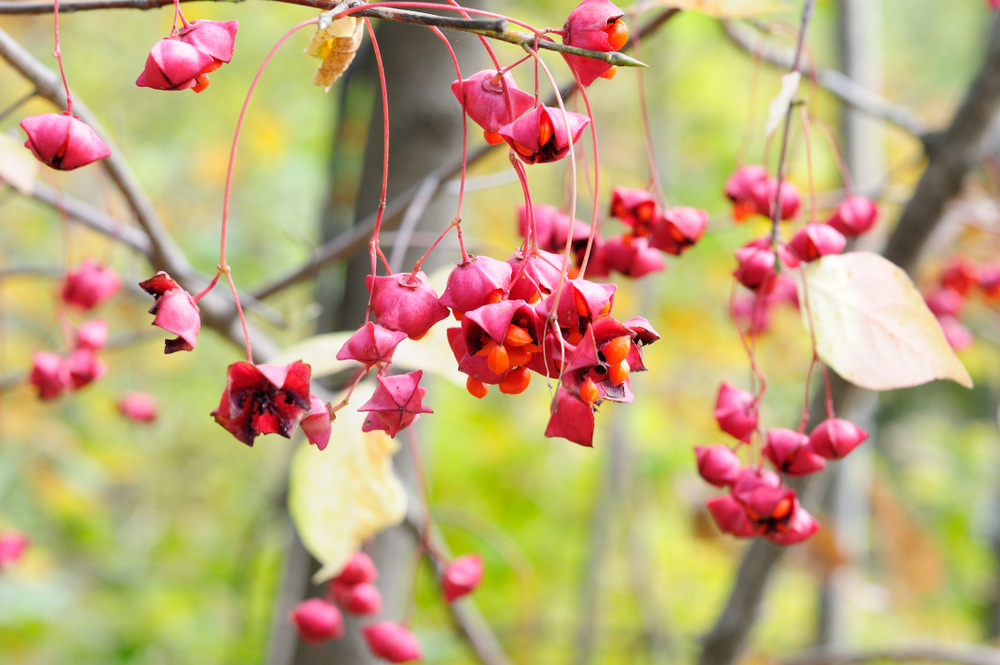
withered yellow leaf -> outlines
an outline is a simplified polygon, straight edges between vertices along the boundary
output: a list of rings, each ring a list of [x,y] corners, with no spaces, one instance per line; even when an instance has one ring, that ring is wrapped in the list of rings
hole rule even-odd
[[[334,434],[324,452],[310,445],[301,445],[292,459],[289,483],[289,509],[304,546],[323,565],[313,578],[317,584],[339,573],[350,556],[366,540],[381,531],[403,521],[407,505],[405,489],[393,472],[391,458],[399,445],[382,431],[362,432],[363,415],[348,406],[338,413]],[[366,388],[364,384],[358,387],[359,394],[364,394]]]
[[[362,41],[364,26],[362,21],[353,17],[345,17],[334,21],[327,27],[318,27],[306,50],[306,54],[323,60],[314,78],[314,85],[324,86],[328,89],[346,70],[353,60]]]

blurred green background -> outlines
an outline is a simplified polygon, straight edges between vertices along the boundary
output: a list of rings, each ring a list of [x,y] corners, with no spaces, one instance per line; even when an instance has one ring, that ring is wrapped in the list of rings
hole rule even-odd
[[[454,552],[482,552],[488,572],[475,598],[517,662],[566,663],[580,619],[596,510],[612,509],[598,569],[597,662],[646,662],[649,619],[677,662],[689,661],[725,600],[744,543],[718,536],[702,505],[715,492],[698,479],[691,446],[721,441],[711,414],[718,383],[748,381],[747,359],[727,314],[734,249],[767,229],[756,222],[734,226],[721,187],[739,161],[761,162],[766,104],[779,88],[779,74],[732,47],[713,18],[685,12],[641,48],[656,150],[669,203],[706,208],[713,219],[705,239],[664,273],[620,283],[614,311],[621,318],[645,315],[663,337],[645,352],[649,373],[633,377],[636,403],[601,408],[594,450],[543,437],[549,395],[541,380],[516,399],[492,393],[480,403],[446,381],[431,381],[418,435],[426,451],[432,511]],[[205,332],[195,353],[163,356],[160,331],[148,327],[150,299],[132,285],[149,276],[148,265],[107,240],[66,224],[57,213],[6,190],[0,192],[0,258],[6,268],[71,266],[90,255],[108,259],[129,286],[99,311],[116,335],[137,335],[136,343],[103,353],[111,371],[99,384],[54,403],[39,403],[24,383],[0,393],[0,529],[20,528],[33,542],[22,562],[0,572],[0,662],[32,664],[264,663],[287,536],[283,500],[285,467],[294,443],[268,436],[248,450],[219,428],[208,415],[218,402],[227,366],[243,353]],[[851,570],[848,636],[858,646],[918,640],[979,641],[992,637],[989,616],[997,585],[998,366],[995,312],[973,311],[981,337],[963,356],[978,385],[972,392],[941,384],[886,394],[872,423],[873,511],[864,537],[871,551]],[[133,86],[149,47],[168,32],[172,11],[93,11],[62,16],[62,46],[70,85],[110,130],[193,264],[206,273],[216,266],[223,180],[235,120],[252,75],[277,38],[312,10],[270,3],[186,5],[188,18],[239,19],[236,56],[200,95],[161,93]],[[318,241],[317,222],[325,193],[335,96],[311,85],[316,61],[303,56],[308,30],[279,50],[251,102],[236,168],[229,259],[239,285],[250,288],[306,259]],[[910,107],[931,126],[945,124],[981,59],[988,10],[982,1],[884,0],[885,97]],[[843,558],[827,530],[786,557],[753,638],[750,659],[761,663],[808,646],[815,638],[818,587]],[[612,186],[644,186],[648,175],[633,71],[590,87],[601,143],[601,207]],[[4,374],[24,372],[31,352],[61,345],[53,316],[56,279],[6,275],[0,286],[0,360]],[[780,312],[757,355],[770,380],[763,416],[768,426],[793,427],[798,420],[810,350],[797,313]],[[521,196],[501,150],[474,168],[474,175],[500,174],[503,184],[469,193],[463,229],[475,251],[505,258],[517,243],[514,205]],[[420,577],[415,625],[429,662],[474,662],[452,630],[433,583]],[[921,143],[901,130],[888,128],[887,225],[920,171]],[[811,146],[817,192],[841,187],[832,146],[815,127],[837,125],[840,103],[807,85],[814,130]],[[269,302],[290,321],[275,337],[286,344],[311,333],[316,312],[308,284]],[[3,17],[1,26],[51,64],[51,17]],[[100,174],[85,170],[40,177],[121,213]],[[574,2],[491,2],[489,8],[542,25],[560,25]],[[808,49],[819,63],[833,64],[835,3],[819,0]],[[151,427],[125,421],[115,411],[118,394],[144,389],[159,399],[160,417]],[[531,175],[536,202],[562,203],[563,170],[550,166]],[[625,487],[613,498],[606,492],[606,465],[616,445],[628,460]],[[985,241],[971,231],[935,244],[927,279],[945,256]],[[0,66],[0,108],[31,90],[7,64]],[[791,179],[808,192],[807,158],[800,131],[792,142]],[[4,119],[0,130],[20,139],[18,117],[52,110],[41,100]],[[547,57],[561,81],[569,72],[556,57]],[[510,63],[518,52],[500,45],[500,57]],[[770,17],[793,27],[796,13]]]

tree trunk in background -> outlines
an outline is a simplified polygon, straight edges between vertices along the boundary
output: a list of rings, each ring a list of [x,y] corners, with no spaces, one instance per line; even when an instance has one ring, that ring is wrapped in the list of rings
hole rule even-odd
[[[850,610],[846,602],[861,581],[862,569],[869,549],[870,491],[873,449],[876,437],[872,417],[857,423],[869,431],[871,440],[829,470],[830,479],[823,505],[838,552],[847,562],[831,570],[821,589],[817,634],[818,645],[839,646],[849,637]],[[838,38],[842,72],[871,92],[881,93],[883,87],[882,4],[871,0],[839,0]],[[855,194],[870,195],[878,188],[886,173],[885,134],[882,122],[850,107],[844,106],[841,124],[842,150]],[[858,415],[872,412],[878,396],[868,393],[866,405],[858,410]]]
[[[462,142],[461,109],[448,88],[457,76],[444,44],[427,29],[385,22],[377,30],[386,71],[390,122],[390,152],[387,200],[408,190],[436,167],[460,154]],[[378,78],[370,44],[361,45],[367,52],[348,79],[338,83],[342,88],[331,173],[333,178],[323,221],[324,241],[377,209],[382,178],[383,123]],[[308,580],[318,568],[292,529],[274,627],[269,665],[360,665],[381,662],[371,655],[360,633],[360,624],[347,615],[345,637],[314,648],[299,641],[286,615],[303,597],[323,595],[326,586],[317,587]],[[403,526],[384,531],[367,548],[378,568],[383,607],[378,619],[403,620],[411,604],[416,542],[412,532]],[[316,294],[323,308],[317,332],[352,329],[364,322],[368,296],[364,278],[370,271],[370,260],[366,250],[338,269],[327,271]],[[417,224],[429,234],[438,234],[455,215],[453,197],[440,197],[429,205]],[[475,70],[473,65],[482,53],[477,41],[462,36],[453,43],[466,76]],[[397,473],[415,497],[411,456],[404,445],[394,461]],[[415,247],[397,269],[408,270],[426,247]],[[392,244],[382,239],[383,251],[390,257]],[[368,399],[358,394],[353,401]],[[363,166],[359,166],[363,144]]]

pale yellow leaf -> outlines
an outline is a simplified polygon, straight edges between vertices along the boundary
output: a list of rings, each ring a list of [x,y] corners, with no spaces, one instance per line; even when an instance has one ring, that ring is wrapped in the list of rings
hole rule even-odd
[[[34,189],[34,184],[40,164],[25,145],[7,134],[0,134],[0,180],[6,182],[23,194],[30,195]]]
[[[784,119],[790,106],[793,102],[798,89],[801,76],[799,72],[791,72],[782,76],[782,84],[781,89],[777,96],[770,101],[765,134],[768,139],[780,125]]]
[[[784,0],[655,0],[652,4],[671,7],[683,10],[699,12],[715,17],[725,19],[746,17],[785,11],[789,9],[789,3]],[[644,9],[647,3],[643,3]]]
[[[917,385],[936,379],[950,379],[966,387],[973,386],[970,376],[947,342],[937,321],[904,271],[879,255],[867,252],[854,252],[838,255],[830,255],[809,264],[803,269],[804,281],[799,279],[799,295],[805,324],[815,331],[817,353],[821,359],[845,379],[862,387],[875,390],[885,390]]]
[[[391,458],[399,445],[382,431],[361,432],[364,415],[349,407],[338,412],[333,435],[327,448],[322,452],[313,446],[304,444],[295,452],[290,469],[289,490],[289,510],[305,548],[323,565],[313,578],[318,584],[338,574],[350,556],[366,540],[389,527],[400,523],[405,516],[407,504],[405,489],[393,472]],[[374,388],[369,384],[361,384],[358,394],[368,394]]]

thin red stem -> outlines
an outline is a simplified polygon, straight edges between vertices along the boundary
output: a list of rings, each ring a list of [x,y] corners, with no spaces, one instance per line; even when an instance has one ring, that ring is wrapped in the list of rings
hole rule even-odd
[[[467,149],[468,145],[467,130],[467,114],[462,110],[462,155],[457,210],[453,221],[438,237],[427,250],[416,262],[411,273],[419,271],[421,264],[447,235],[452,227],[456,228],[463,264],[469,262],[469,257],[466,251],[461,226],[463,204],[466,184],[467,170]],[[462,80],[461,68],[453,48],[448,40],[438,27],[430,27],[431,31],[443,41],[452,59],[459,82]]]
[[[236,154],[240,134],[249,104],[256,87],[265,69],[276,52],[290,36],[303,27],[316,23],[319,19],[311,18],[298,24],[281,37],[267,55],[258,70],[251,84],[241,109],[237,122],[231,147],[225,183],[220,238],[220,247],[219,262],[216,276],[209,288],[213,288],[220,274],[225,273],[232,292],[239,319],[243,330],[247,352],[248,362],[253,362],[248,328],[226,258],[226,253],[229,211]],[[205,295],[207,290],[199,294],[199,298]]]
[[[67,101],[66,112],[72,115],[72,99],[64,70],[60,44],[59,31],[59,13],[58,0],[54,0],[53,7],[54,39],[54,56],[56,57]]]
[[[369,246],[372,276],[377,274],[377,259],[381,259],[387,271],[391,273],[392,271],[387,260],[379,247],[379,239],[386,203],[389,160],[389,109],[384,64],[379,46],[370,19],[364,18],[366,29],[371,39],[379,76],[382,106],[383,128],[383,164],[379,204],[373,231]],[[371,308],[371,294],[369,300],[369,311]]]

